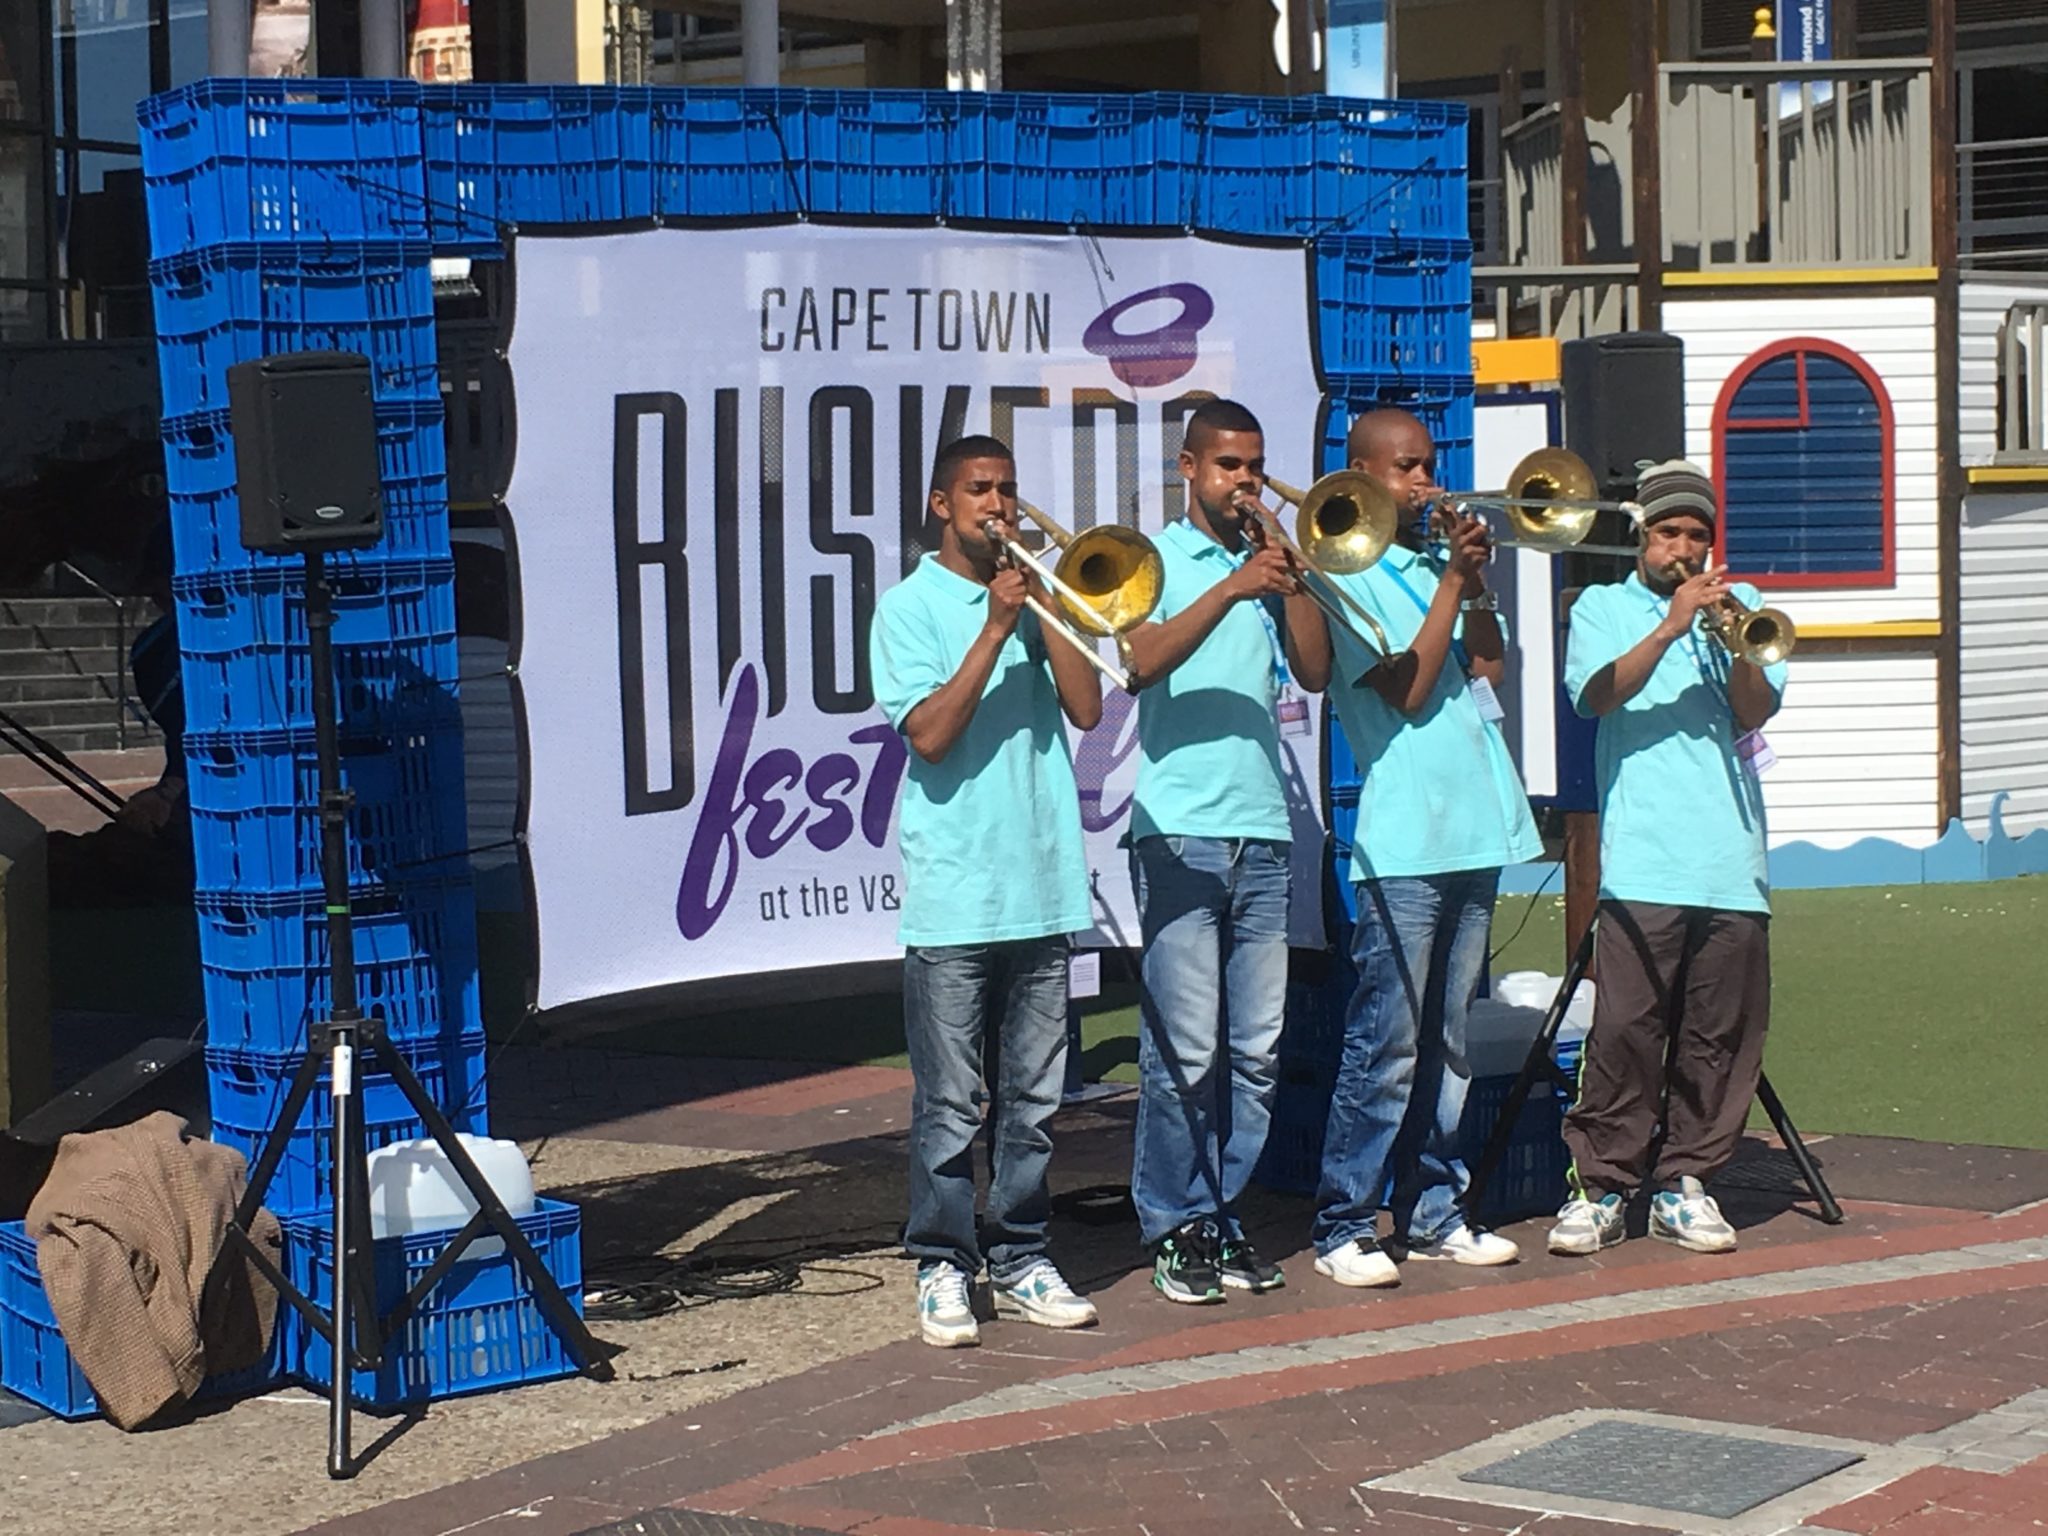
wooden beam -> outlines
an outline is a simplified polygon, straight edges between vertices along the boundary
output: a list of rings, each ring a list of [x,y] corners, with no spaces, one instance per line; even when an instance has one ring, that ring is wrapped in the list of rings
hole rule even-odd
[[[1585,32],[1584,0],[1561,0],[1560,120],[1562,260],[1567,265],[1581,264],[1586,260],[1585,213],[1589,152],[1585,121],[1583,52]]]
[[[1631,140],[1634,243],[1639,267],[1637,329],[1654,332],[1661,329],[1662,278],[1661,167],[1658,8],[1655,4],[1639,4],[1630,8]]]
[[[1505,243],[1510,225],[1510,206],[1516,191],[1510,184],[1505,146],[1507,132],[1521,120],[1521,65],[1519,48],[1511,43],[1502,49],[1498,78],[1499,108],[1495,123],[1495,158],[1497,187],[1495,201],[1496,237],[1492,244],[1492,258],[1503,262],[1511,259]]]

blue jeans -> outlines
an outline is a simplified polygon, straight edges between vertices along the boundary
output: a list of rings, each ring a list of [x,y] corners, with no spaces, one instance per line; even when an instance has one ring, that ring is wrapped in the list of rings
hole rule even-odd
[[[1058,936],[974,946],[908,947],[904,963],[905,1021],[913,1079],[909,1216],[903,1241],[921,1267],[942,1260],[973,1276],[980,1271],[984,1246],[990,1274],[998,1283],[1016,1278],[1045,1253],[1050,1205],[1047,1176],[1052,1147],[1049,1123],[1061,1102],[1067,1041],[1069,938]],[[976,1232],[973,1148],[983,1122],[985,1028],[995,1029],[997,1066],[991,1179],[979,1240]]]
[[[1154,836],[1138,840],[1131,855],[1143,939],[1140,1077],[1132,1182],[1142,1241],[1149,1246],[1190,1221],[1214,1217],[1228,1236],[1242,1235],[1233,1210],[1264,1149],[1276,1086],[1276,1053],[1286,1005],[1289,848],[1286,843]],[[1228,1081],[1218,1072],[1227,1051]]]
[[[1312,1241],[1324,1256],[1353,1240],[1373,1246],[1378,1208],[1392,1178],[1392,1229],[1413,1245],[1437,1241],[1465,1223],[1458,1204],[1470,1180],[1457,1149],[1470,1076],[1466,1047],[1468,1013],[1485,963],[1499,874],[1492,868],[1431,876],[1361,882],[1352,954],[1359,978],[1347,1010],[1344,1045],[1328,1118]]]

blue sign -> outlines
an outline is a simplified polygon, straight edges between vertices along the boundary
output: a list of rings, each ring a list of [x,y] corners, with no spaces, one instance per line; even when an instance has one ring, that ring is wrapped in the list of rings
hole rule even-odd
[[[1395,95],[1388,20],[1389,0],[1328,0],[1325,46],[1325,90],[1332,95],[1387,100]]]
[[[1812,63],[1832,58],[1832,0],[1777,0],[1777,20],[1778,58],[1784,62]]]

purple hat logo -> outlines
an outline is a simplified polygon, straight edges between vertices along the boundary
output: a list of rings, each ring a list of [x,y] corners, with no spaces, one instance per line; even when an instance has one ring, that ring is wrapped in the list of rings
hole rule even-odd
[[[1191,371],[1198,357],[1198,332],[1213,318],[1215,307],[1212,297],[1200,286],[1189,283],[1173,283],[1141,291],[1111,306],[1089,324],[1082,337],[1086,349],[1106,359],[1113,374],[1131,388],[1159,387],[1172,383]],[[1158,300],[1177,301],[1182,311],[1169,323],[1144,332],[1127,333],[1117,330],[1116,321],[1134,307]]]

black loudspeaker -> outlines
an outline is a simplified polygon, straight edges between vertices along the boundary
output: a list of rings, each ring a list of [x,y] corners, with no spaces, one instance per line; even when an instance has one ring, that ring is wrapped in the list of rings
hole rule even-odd
[[[277,554],[361,548],[376,544],[383,537],[383,507],[370,362],[358,353],[306,352],[271,356],[234,365],[228,372],[232,432],[237,455],[242,541],[246,548]]]
[[[0,1220],[19,1220],[47,1172],[61,1136],[128,1124],[158,1110],[169,1110],[186,1119],[195,1135],[206,1135],[210,1128],[210,1103],[202,1049],[197,1040],[151,1039],[57,1096],[0,1134]]]
[[[1662,461],[1685,457],[1683,353],[1680,337],[1662,333],[1627,331],[1565,342],[1561,347],[1565,446],[1588,461],[1606,499],[1624,499],[1634,494],[1639,460]]]

